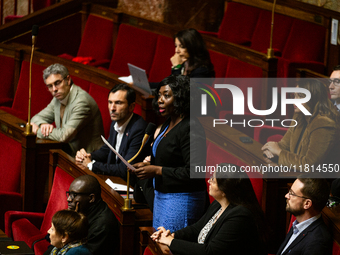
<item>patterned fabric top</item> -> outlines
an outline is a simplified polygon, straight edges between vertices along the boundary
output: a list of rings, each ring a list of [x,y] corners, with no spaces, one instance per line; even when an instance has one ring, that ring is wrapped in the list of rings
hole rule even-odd
[[[198,237],[198,243],[200,244],[204,244],[205,239],[207,235],[217,219],[218,216],[222,210],[222,207],[221,207],[208,222],[200,232],[199,236]]]
[[[80,242],[76,242],[71,244],[70,243],[65,245],[63,248],[59,249],[56,247],[53,248],[50,254],[51,255],[65,255],[68,251],[68,250],[79,246],[83,244]]]

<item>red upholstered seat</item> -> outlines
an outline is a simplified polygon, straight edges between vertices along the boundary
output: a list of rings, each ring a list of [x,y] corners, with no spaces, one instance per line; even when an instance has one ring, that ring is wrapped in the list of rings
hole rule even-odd
[[[206,163],[207,169],[210,165],[211,166],[217,167],[215,166],[221,163],[226,163],[237,164],[238,160],[236,157],[225,151],[221,148],[213,143],[207,140],[207,154]],[[212,175],[213,173],[206,172],[206,183]],[[211,203],[214,199],[213,197],[209,196],[210,202]],[[209,185],[207,182],[207,190],[209,194]]]
[[[57,166],[55,172],[52,189],[45,213],[22,212],[8,211],[5,215],[5,231],[8,236],[13,238],[16,241],[24,241],[31,247],[33,242],[45,236],[51,225],[52,217],[56,211],[67,208],[66,192],[74,178]],[[48,242],[44,240],[39,242],[39,245],[35,245],[35,254],[43,254],[46,250]],[[40,250],[39,248],[43,249],[45,250]]]
[[[340,247],[338,243],[334,240],[333,242],[332,255],[340,255]]]
[[[267,49],[269,48],[270,44],[271,25],[272,13],[268,11],[262,10],[259,16],[257,23],[251,42],[251,48],[255,50],[260,52],[267,53]],[[288,16],[283,15],[275,13],[274,19],[274,23],[273,38],[272,46],[275,52],[275,55],[281,56],[289,34],[291,29],[292,24],[294,19]]]
[[[210,50],[209,51],[209,52],[212,64],[214,65],[215,75],[216,78],[223,78],[225,77],[228,64],[229,57],[226,55]]]
[[[110,130],[111,123],[112,121],[109,113],[108,106],[108,95],[110,90],[101,86],[91,83],[89,93],[97,103],[98,106],[101,113],[103,122],[105,137],[108,138]]]
[[[15,63],[14,58],[9,57],[1,55],[0,56],[0,73],[1,77],[0,88],[1,86],[0,93],[0,106],[4,106],[11,107],[13,100],[14,96],[13,91],[13,87],[14,73]]]
[[[168,77],[171,73],[171,63],[170,59],[174,54],[174,42],[172,38],[160,35],[159,34],[157,41],[157,43],[153,61],[152,64],[149,75],[149,81],[152,82],[158,82],[162,81],[165,77]]]
[[[91,82],[87,81],[75,76],[73,76],[71,77],[73,82],[74,82],[74,84],[80,87],[87,92],[89,92]]]
[[[221,24],[219,30],[218,34],[218,38],[223,39],[223,40],[237,44],[246,45],[250,46],[251,41],[252,37],[257,21],[261,9],[255,7],[233,2],[229,2]]]
[[[255,128],[254,133],[254,139],[262,144],[264,144],[268,141],[278,141],[278,139],[282,138],[285,133],[287,132],[288,128],[282,127],[274,127],[267,125],[262,125],[264,126]]]
[[[4,110],[9,113],[19,118],[27,121],[28,111],[28,95],[29,73],[29,62],[23,61],[22,63],[20,76],[12,107],[0,107],[0,109]],[[42,72],[46,67],[34,64],[32,66],[32,87],[31,110],[31,116],[33,116],[47,106],[52,99],[51,93],[47,90],[44,82],[42,76]]]
[[[77,57],[92,57],[93,61],[89,63],[89,65],[96,66],[100,65],[109,64],[113,49],[113,21],[111,20],[89,14],[80,45],[78,50]],[[59,56],[71,60],[75,57],[67,54],[63,54]]]
[[[149,74],[155,52],[158,35],[154,33],[125,24],[120,24],[119,30],[117,38],[113,55],[110,64],[109,71],[121,76],[126,76],[130,75],[130,73],[127,64],[130,63],[141,68],[146,70]]]
[[[278,65],[278,77],[296,77],[296,68],[306,68],[320,73],[324,73],[324,58],[325,50],[326,28],[322,26],[301,20],[295,19],[281,58],[279,58]]]
[[[262,78],[262,69],[258,67],[249,64],[233,58],[229,58],[226,72],[225,77],[228,78],[227,83],[232,84],[236,86],[242,90],[244,97],[244,108],[245,112],[249,112],[247,104],[247,87],[253,87],[253,105],[256,109],[260,109],[261,100],[262,84],[262,79],[253,79],[254,78]],[[231,92],[227,89],[216,89],[216,90],[220,97],[222,102],[222,106],[217,106],[215,111],[219,114],[220,111],[231,111],[233,108],[233,101]],[[230,79],[232,78],[239,78],[237,79]],[[252,79],[246,79],[251,77]]]
[[[20,143],[8,137],[2,133],[0,133],[0,163],[0,204],[0,229],[4,229],[4,216],[6,211],[11,210],[22,210],[22,197],[20,193],[21,167],[21,153],[22,149]]]
[[[154,255],[154,253],[148,248],[150,247],[146,247],[144,251],[143,255]]]
[[[246,166],[246,164],[228,152],[224,150],[220,147],[209,141],[207,141],[207,158],[206,163],[207,167],[210,166],[216,166],[221,163],[229,163],[234,164],[240,166]],[[247,173],[249,177],[253,187],[256,196],[260,205],[262,204],[263,185],[263,181],[262,176],[260,173]],[[206,177],[206,181],[210,178],[211,174],[210,175],[207,171]],[[211,197],[209,197],[211,203],[214,199]]]

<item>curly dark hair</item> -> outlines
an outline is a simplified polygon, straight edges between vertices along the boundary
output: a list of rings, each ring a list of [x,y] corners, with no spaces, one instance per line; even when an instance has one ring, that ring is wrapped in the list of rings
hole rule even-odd
[[[190,29],[181,30],[174,36],[174,40],[177,38],[180,42],[186,49],[189,55],[188,64],[188,68],[187,73],[190,74],[192,70],[193,70],[201,66],[206,66],[209,70],[213,71],[214,67],[211,62],[210,55],[207,49],[204,41],[201,34],[196,30],[192,28],[188,28]]]
[[[178,115],[189,115],[190,111],[190,79],[188,76],[180,75],[170,75],[164,79],[159,83],[157,88],[154,93],[154,98],[152,103],[153,105],[154,110],[159,114],[159,108],[158,104],[159,92],[160,88],[163,86],[169,85],[172,91],[174,99],[174,113]]]

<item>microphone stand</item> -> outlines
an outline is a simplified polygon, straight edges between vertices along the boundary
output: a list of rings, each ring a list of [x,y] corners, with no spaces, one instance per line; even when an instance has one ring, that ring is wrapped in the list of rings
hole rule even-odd
[[[29,73],[29,91],[28,110],[28,121],[26,127],[26,134],[29,135],[33,134],[32,130],[31,119],[31,92],[32,74],[32,66],[34,49],[36,41],[36,36],[38,32],[38,26],[34,25],[32,29],[32,44],[30,60]]]
[[[129,160],[128,159],[128,163],[131,163],[140,153],[142,149],[146,143],[150,135],[152,135],[155,131],[156,127],[155,124],[151,123],[150,122],[146,129],[146,133],[142,141],[141,147],[140,148],[138,152]],[[130,186],[129,188],[130,182],[130,173],[131,172],[127,171],[127,196],[124,200],[124,205],[121,209],[125,211],[134,209],[133,208],[132,205],[132,198],[131,200],[129,196],[129,192]]]
[[[272,12],[271,28],[270,41],[270,45],[267,51],[267,57],[268,59],[273,58],[274,58],[274,51],[272,47],[273,34],[274,22],[274,16],[275,10],[276,0],[274,0]]]
[[[124,206],[121,208],[126,211],[127,210],[131,210],[133,209],[132,204],[132,198],[131,200],[129,196],[130,182],[130,171],[127,171],[127,196],[124,200]],[[128,159],[128,163],[130,163],[138,156],[145,144],[147,140],[147,139],[144,138],[142,142],[142,144],[138,152],[129,160]]]

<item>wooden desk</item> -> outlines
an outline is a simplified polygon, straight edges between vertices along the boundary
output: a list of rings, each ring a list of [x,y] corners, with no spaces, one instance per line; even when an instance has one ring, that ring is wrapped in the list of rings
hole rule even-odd
[[[8,237],[0,228],[0,239],[4,238],[8,238]]]
[[[139,253],[138,245],[139,241],[139,226],[151,226],[152,220],[152,212],[148,209],[142,209],[126,210],[122,209],[125,200],[118,193],[105,183],[105,181],[108,177],[114,181],[124,184],[123,180],[117,177],[111,177],[103,175],[99,175],[95,174],[87,168],[78,163],[74,159],[64,152],[60,150],[50,150],[49,188],[51,191],[54,169],[58,166],[73,177],[75,178],[79,176],[87,174],[96,177],[100,184],[102,189],[102,198],[108,205],[112,211],[116,214],[120,224],[120,255],[130,255]]]

